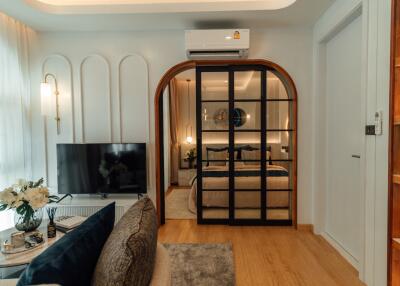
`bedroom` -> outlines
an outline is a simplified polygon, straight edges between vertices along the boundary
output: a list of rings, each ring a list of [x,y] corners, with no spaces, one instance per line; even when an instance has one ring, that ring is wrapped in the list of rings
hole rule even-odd
[[[261,149],[266,148],[266,155],[263,159],[268,166],[266,176],[267,188],[272,191],[267,193],[265,210],[268,221],[285,220],[289,221],[292,217],[292,206],[297,204],[292,198],[294,172],[291,165],[296,163],[294,159],[295,139],[294,134],[295,119],[293,115],[295,101],[289,97],[291,86],[286,87],[280,78],[285,76],[272,69],[264,73],[253,69],[257,67],[249,67],[249,71],[237,71],[234,75],[234,132],[234,172],[238,173],[235,179],[236,189],[242,189],[236,194],[235,217],[245,219],[254,219],[261,218],[261,199],[259,191],[248,191],[260,189]],[[197,173],[196,169],[198,153],[196,141],[197,137],[196,112],[196,76],[193,69],[176,75],[169,85],[167,98],[164,102],[164,114],[166,162],[170,166],[163,166],[168,180],[165,185],[168,189],[166,196],[166,219],[197,218]],[[207,71],[201,74],[201,101],[202,135],[202,171],[204,189],[220,189],[220,192],[203,191],[203,202],[208,208],[201,211],[203,217],[210,219],[228,219],[229,204],[228,193],[222,191],[229,189],[228,176],[224,177],[214,172],[229,172],[229,102],[228,98],[229,80],[228,72]],[[262,75],[266,77],[266,95],[261,94]],[[266,115],[261,115],[263,95],[266,99]],[[266,118],[265,132],[261,132],[261,118]],[[266,139],[266,146],[261,146],[261,136]],[[253,178],[249,177],[249,172],[253,172]],[[231,31],[225,31],[226,35]]]
[[[88,146],[137,143],[144,145],[145,192],[155,206],[158,224],[158,242],[164,244],[229,244],[234,265],[227,271],[239,285],[384,285],[391,278],[388,223],[389,181],[390,87],[391,4],[392,0],[257,0],[253,1],[227,0],[150,1],[134,0],[109,1],[103,0],[14,0],[0,2],[0,32],[1,74],[10,74],[10,78],[0,78],[0,98],[6,88],[17,96],[16,102],[1,98],[0,124],[0,191],[14,184],[17,179],[36,180],[43,178],[51,194],[68,197],[58,207],[58,216],[88,216],[109,202],[116,202],[116,221],[138,200],[138,194],[111,194],[106,198],[100,198],[98,190],[61,190],[59,145]],[[189,58],[185,33],[189,31],[212,31],[228,30],[226,41],[249,34],[246,58],[212,57],[211,61]],[[4,244],[1,233],[15,227],[15,212],[11,209],[0,212],[0,240]],[[365,128],[375,124],[382,129],[380,134],[365,135]],[[39,88],[46,83],[51,95],[47,100]],[[192,265],[200,267],[209,263],[204,257]],[[7,268],[0,267],[0,279],[10,274]],[[48,104],[51,110],[44,112],[42,106]],[[79,174],[69,181],[82,180]],[[104,172],[95,166],[93,172]],[[214,272],[213,280],[220,281]]]

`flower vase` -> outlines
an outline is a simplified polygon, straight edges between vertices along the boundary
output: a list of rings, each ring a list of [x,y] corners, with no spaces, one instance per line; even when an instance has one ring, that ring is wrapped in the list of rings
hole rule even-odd
[[[16,211],[14,214],[14,220],[15,228],[19,231],[30,232],[35,230],[41,225],[43,217],[43,210],[40,208],[30,213],[26,213],[22,215],[17,213]]]
[[[193,169],[194,167],[194,160],[190,160],[188,161],[189,163],[189,169]]]

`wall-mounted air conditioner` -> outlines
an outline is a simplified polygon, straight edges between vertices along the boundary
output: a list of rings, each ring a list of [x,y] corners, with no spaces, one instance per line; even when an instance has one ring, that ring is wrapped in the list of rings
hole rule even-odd
[[[189,30],[185,31],[186,54],[189,59],[232,59],[245,58],[247,57],[250,43],[250,30],[246,29],[226,29],[224,30]]]

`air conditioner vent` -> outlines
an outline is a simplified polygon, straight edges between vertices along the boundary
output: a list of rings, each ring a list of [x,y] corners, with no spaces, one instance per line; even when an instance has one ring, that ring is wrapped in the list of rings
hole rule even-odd
[[[246,58],[247,56],[247,50],[231,50],[227,51],[188,51],[186,56],[190,59],[211,59],[218,58],[229,59]]]
[[[232,59],[245,58],[248,56],[249,44],[249,30],[245,29],[239,29],[235,30],[191,30],[185,31],[186,49],[186,54],[189,59]]]

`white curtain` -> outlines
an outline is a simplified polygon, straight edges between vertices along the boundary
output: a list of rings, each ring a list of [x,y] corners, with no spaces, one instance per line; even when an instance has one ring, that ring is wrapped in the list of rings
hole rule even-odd
[[[31,167],[30,152],[31,148],[30,135],[30,126],[29,122],[30,114],[30,91],[28,53],[28,42],[29,28],[23,24],[8,16],[0,12],[0,190],[9,185],[15,182],[17,178],[31,179]],[[0,213],[0,230],[10,226],[10,213],[6,214],[7,213]]]

